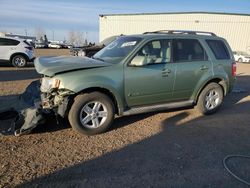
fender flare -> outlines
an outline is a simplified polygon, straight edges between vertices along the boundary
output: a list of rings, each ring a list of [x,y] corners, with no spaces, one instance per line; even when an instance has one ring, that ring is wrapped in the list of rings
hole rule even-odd
[[[13,57],[17,55],[19,55],[24,56],[27,62],[30,60],[28,56],[24,53],[20,52],[17,52],[13,54],[10,56],[10,61],[12,61]]]

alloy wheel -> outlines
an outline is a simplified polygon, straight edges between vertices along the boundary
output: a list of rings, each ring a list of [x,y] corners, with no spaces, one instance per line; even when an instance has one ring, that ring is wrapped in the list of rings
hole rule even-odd
[[[207,94],[205,100],[205,105],[207,109],[211,110],[218,106],[219,102],[220,102],[220,98],[219,93],[215,90],[210,90]]]
[[[21,67],[25,66],[26,62],[26,61],[23,57],[19,56],[14,59],[14,64],[19,67]]]
[[[97,128],[103,125],[103,124],[106,120],[108,116],[108,111],[106,106],[102,103],[98,101],[92,101],[94,102],[90,102],[83,106],[80,113],[80,121],[83,126],[89,128]]]

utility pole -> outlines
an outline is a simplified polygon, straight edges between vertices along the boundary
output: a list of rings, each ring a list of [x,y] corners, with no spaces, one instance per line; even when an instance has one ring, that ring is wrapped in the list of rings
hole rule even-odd
[[[85,37],[85,45],[88,45],[88,32],[86,32]]]
[[[52,31],[52,38],[54,42],[54,30],[50,30]]]

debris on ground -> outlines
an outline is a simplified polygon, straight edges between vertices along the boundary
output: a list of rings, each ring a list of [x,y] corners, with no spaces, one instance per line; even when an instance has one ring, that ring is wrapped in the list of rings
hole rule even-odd
[[[15,127],[15,133],[14,131],[15,136],[21,136],[21,135],[30,133],[36,126],[45,122],[45,119],[43,114],[40,109],[38,109],[35,107],[31,107],[29,108],[24,110],[20,113],[19,114],[17,118],[14,123]]]
[[[19,136],[21,135],[30,133],[36,126],[45,122],[44,114],[42,109],[40,106],[40,82],[41,81],[37,80],[32,82],[31,83],[26,89],[24,93],[19,96],[18,101],[19,103],[23,103],[25,105],[19,105],[22,107],[15,108],[15,106],[8,108],[10,109],[2,110],[0,113],[0,121],[4,120],[9,122],[6,127],[1,126],[0,133],[2,135],[12,135]]]

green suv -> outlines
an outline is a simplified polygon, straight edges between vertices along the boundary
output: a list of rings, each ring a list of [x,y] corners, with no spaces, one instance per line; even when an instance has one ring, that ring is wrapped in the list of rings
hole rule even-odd
[[[136,114],[173,108],[177,108],[187,106],[195,106],[204,114],[211,114],[217,111],[221,105],[224,97],[232,90],[236,74],[236,66],[231,49],[225,39],[218,37],[214,34],[209,32],[164,30],[164,31],[147,32],[139,35],[121,36],[96,54],[92,58],[82,57],[40,57],[35,60],[35,66],[38,73],[44,75],[41,81],[41,106],[46,111],[50,110],[63,117],[68,117],[70,123],[73,129],[81,133],[90,135],[104,132],[110,127],[114,119],[115,115],[120,116]]]

